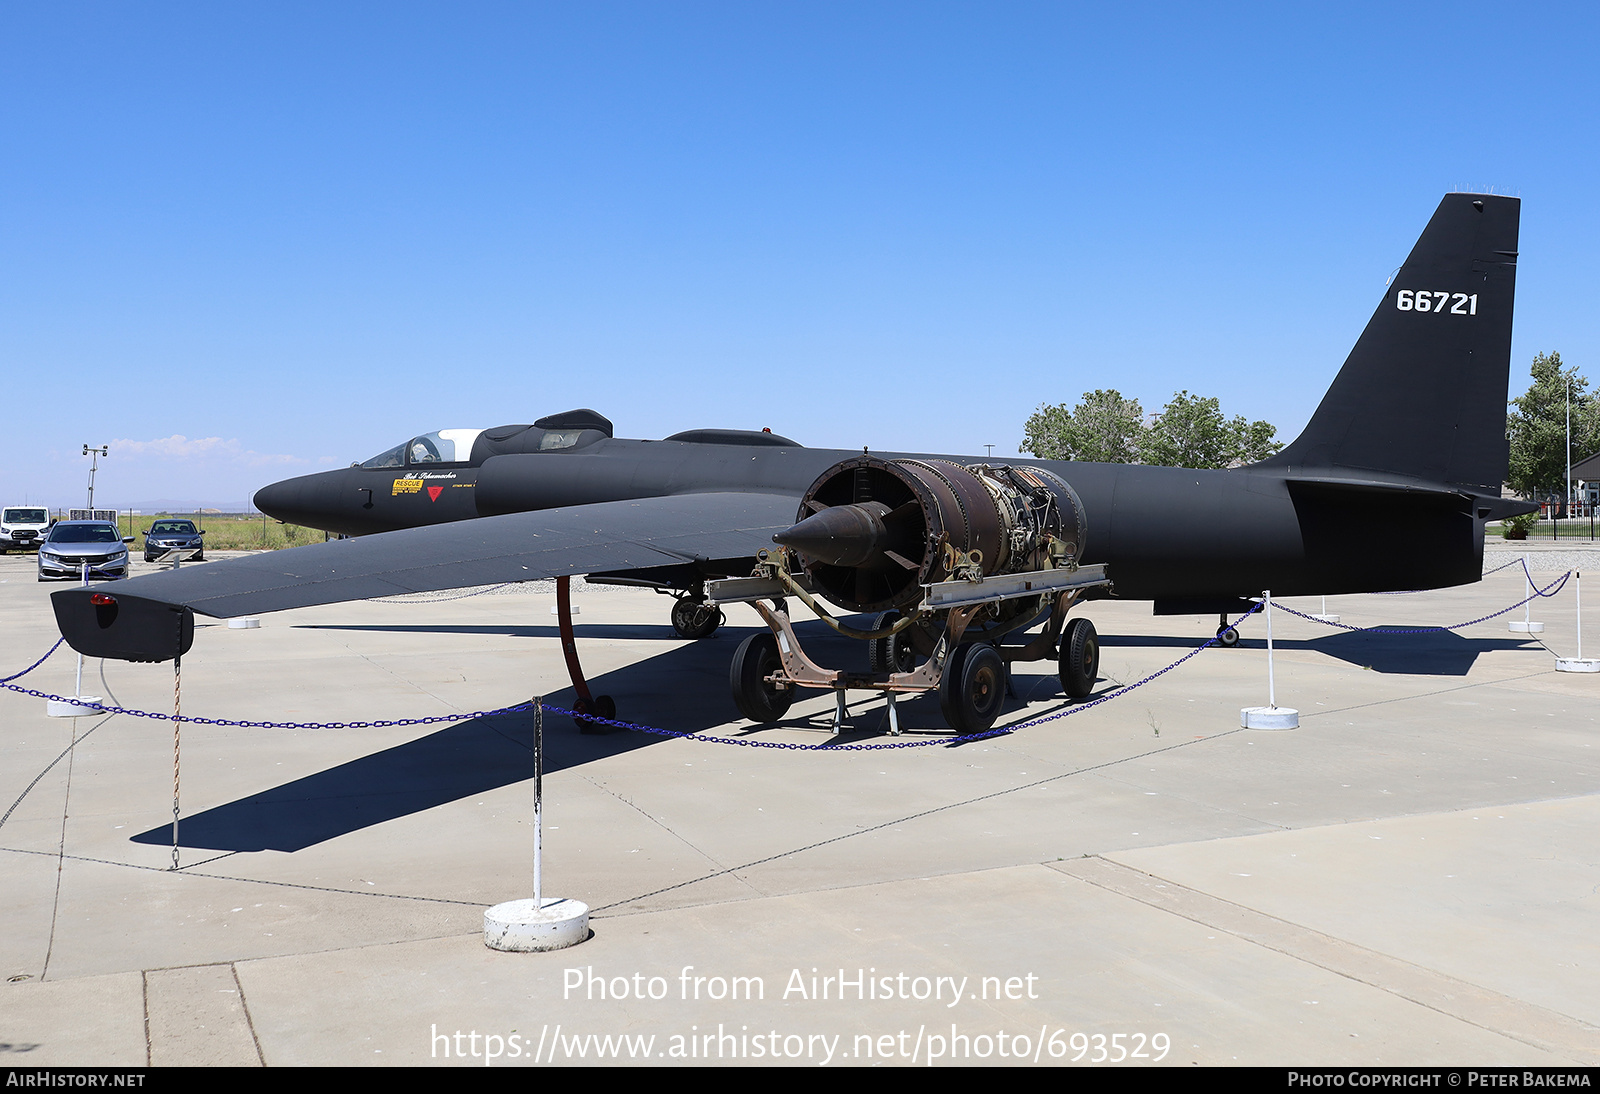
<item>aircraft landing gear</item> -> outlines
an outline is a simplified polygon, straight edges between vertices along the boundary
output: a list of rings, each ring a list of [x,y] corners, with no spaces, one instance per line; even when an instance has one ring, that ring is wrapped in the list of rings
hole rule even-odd
[[[676,599],[671,612],[671,620],[675,631],[682,638],[692,640],[708,638],[716,632],[726,619],[719,607],[705,603],[704,596],[691,593]]]
[[[556,578],[557,608],[559,632],[566,663],[576,696],[573,709],[580,715],[590,714],[602,719],[614,719],[616,711],[615,702],[607,695],[593,696],[584,677],[578,657],[571,617],[570,578],[565,575]],[[617,732],[617,727],[602,726],[580,717],[574,720],[583,734],[595,734]]]
[[[1222,648],[1233,648],[1237,646],[1240,640],[1240,635],[1236,628],[1230,625],[1225,614],[1220,617],[1216,637],[1217,645]]]
[[[1097,632],[1092,622],[1085,618],[1075,618],[1068,622],[1060,642],[1058,660],[1060,681],[1067,696],[1073,699],[1084,699],[1091,693],[1098,676],[1099,648]]]

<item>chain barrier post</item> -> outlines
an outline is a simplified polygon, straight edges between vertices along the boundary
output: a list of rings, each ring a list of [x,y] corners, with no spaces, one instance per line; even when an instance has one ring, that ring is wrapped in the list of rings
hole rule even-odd
[[[589,908],[584,902],[560,898],[545,899],[542,894],[542,827],[543,705],[541,696],[532,699],[533,724],[534,899],[518,899],[495,905],[484,912],[484,942],[491,949],[510,952],[541,952],[563,949],[585,941],[589,936],[588,920]]]
[[[171,871],[177,871],[179,867],[180,774],[181,685],[181,651],[174,657],[174,700],[172,720],[173,724],[173,782]]]
[[[1248,707],[1241,710],[1241,727],[1249,729],[1293,729],[1298,727],[1298,710],[1293,708],[1279,708],[1275,701],[1274,646],[1272,627],[1272,604],[1270,590],[1264,590],[1261,599],[1266,619],[1269,704],[1265,707]]]
[[[1581,589],[1581,573],[1574,572],[1577,632],[1577,656],[1573,658],[1557,658],[1556,671],[1588,673],[1600,672],[1600,660],[1582,658]]]
[[[1525,618],[1522,622],[1513,620],[1508,622],[1508,630],[1513,633],[1541,633],[1545,625],[1541,622],[1531,620],[1531,612],[1532,588],[1531,571],[1528,566],[1528,556],[1523,554],[1522,559],[1525,581],[1526,599],[1524,603],[1525,611]]]
[[[102,696],[84,696],[82,686],[83,654],[78,652],[76,666],[76,682],[72,699],[55,699],[47,700],[47,716],[76,718],[82,716],[93,716],[102,712],[92,705],[102,702]],[[82,585],[87,588],[89,566],[86,562],[81,564],[80,573]],[[72,731],[76,736],[76,726]]]

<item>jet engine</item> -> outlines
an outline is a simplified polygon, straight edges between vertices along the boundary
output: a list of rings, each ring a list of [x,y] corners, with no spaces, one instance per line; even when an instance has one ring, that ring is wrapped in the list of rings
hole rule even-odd
[[[772,538],[797,552],[815,590],[845,609],[860,612],[910,608],[920,602],[924,585],[960,578],[976,581],[988,576],[1074,565],[1082,555],[1087,527],[1082,503],[1070,484],[1051,472],[1035,466],[963,465],[940,459],[881,459],[864,454],[838,463],[821,474],[806,491],[794,526]]]

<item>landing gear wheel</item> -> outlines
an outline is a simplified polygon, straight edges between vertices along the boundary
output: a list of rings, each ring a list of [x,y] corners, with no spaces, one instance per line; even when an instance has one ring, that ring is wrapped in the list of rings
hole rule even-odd
[[[734,701],[741,714],[751,722],[768,723],[777,721],[787,712],[794,698],[794,687],[770,684],[766,679],[781,668],[781,659],[775,637],[769,631],[749,636],[735,651],[730,670],[730,685]]]
[[[720,609],[690,596],[684,596],[675,601],[671,614],[672,624],[677,634],[685,639],[696,640],[709,637],[719,629],[725,618]]]
[[[1069,621],[1059,647],[1059,677],[1064,691],[1071,699],[1082,699],[1091,694],[1098,675],[1099,647],[1096,629],[1089,619],[1076,618]]]
[[[941,709],[947,723],[959,733],[983,732],[991,727],[1001,711],[1006,691],[1006,665],[999,652],[988,644],[959,647],[952,655],[941,679],[940,692]]]
[[[1222,648],[1233,648],[1237,646],[1240,640],[1239,632],[1233,626],[1225,626],[1218,629],[1216,636],[1217,645]]]
[[[607,734],[619,731],[619,727],[596,724],[581,716],[588,715],[604,719],[614,719],[616,712],[615,701],[609,695],[599,695],[588,701],[580,697],[574,703],[574,712],[580,716],[576,720],[581,734]]]
[[[911,672],[915,668],[916,656],[906,631],[893,635],[868,641],[869,667],[873,673],[900,673]],[[901,613],[890,610],[882,613],[875,618],[871,627],[874,631],[888,628],[900,620]]]

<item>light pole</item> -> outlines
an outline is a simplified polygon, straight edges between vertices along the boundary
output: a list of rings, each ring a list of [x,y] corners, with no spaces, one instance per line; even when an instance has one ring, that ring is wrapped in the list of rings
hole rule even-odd
[[[93,511],[93,501],[94,485],[98,459],[109,454],[107,445],[102,445],[97,448],[84,443],[82,455],[87,456],[92,456],[91,470],[88,482],[88,508]]]

